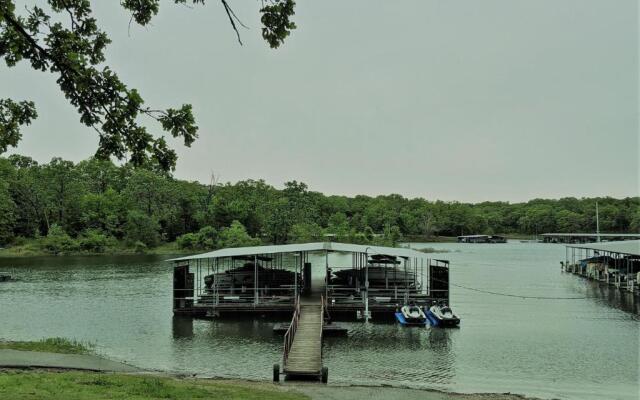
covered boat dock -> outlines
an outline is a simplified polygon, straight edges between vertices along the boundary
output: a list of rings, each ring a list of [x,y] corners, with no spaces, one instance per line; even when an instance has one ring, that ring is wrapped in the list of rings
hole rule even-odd
[[[260,315],[275,313],[286,313],[293,316],[284,336],[282,364],[273,364],[273,380],[278,381],[282,373],[287,378],[318,379],[326,384],[329,370],[322,363],[322,340],[325,327],[335,316],[367,320],[384,316],[393,318],[395,312],[403,305],[410,304],[426,308],[435,300],[449,301],[449,262],[444,260],[431,260],[424,253],[411,249],[327,242],[230,248],[169,260],[175,263],[173,278],[173,313],[196,316],[217,317],[229,314],[256,313]]]
[[[620,289],[639,295],[640,269],[640,240],[628,240],[624,241],[586,244],[567,245],[565,262],[561,263],[563,270],[586,278],[606,283]]]
[[[250,313],[294,313],[299,296],[304,303],[313,300],[318,305],[322,297],[327,312],[334,316],[350,319],[392,315],[399,306],[410,303],[422,306],[430,305],[434,300],[449,300],[449,261],[430,259],[426,254],[412,249],[329,242],[310,243],[230,248],[169,260],[174,263],[173,310],[175,314],[215,317],[227,314]]]
[[[540,235],[542,241],[546,243],[590,243],[599,242],[600,240],[611,241],[615,241],[636,240],[640,239],[640,233],[636,234],[620,233],[545,233]]]

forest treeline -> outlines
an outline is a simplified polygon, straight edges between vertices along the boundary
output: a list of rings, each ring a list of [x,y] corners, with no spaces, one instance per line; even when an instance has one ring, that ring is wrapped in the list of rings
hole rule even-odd
[[[285,183],[284,189],[277,189],[261,180],[251,180],[222,184],[204,184],[176,179],[163,171],[116,165],[109,161],[90,159],[77,163],[56,158],[42,165],[27,156],[13,155],[0,159],[0,245],[18,245],[28,240],[37,240],[46,252],[90,251],[98,252],[120,243],[142,250],[175,240],[184,249],[205,249],[263,243],[279,243],[321,240],[329,234],[342,241],[391,244],[403,238],[476,234],[531,234],[550,232],[595,232],[595,202],[599,204],[600,228],[602,232],[640,232],[640,198],[564,198],[556,200],[536,199],[525,203],[487,202],[473,204],[408,198],[395,194],[372,197],[361,195],[350,197],[324,194],[309,190],[306,184],[294,181]]]

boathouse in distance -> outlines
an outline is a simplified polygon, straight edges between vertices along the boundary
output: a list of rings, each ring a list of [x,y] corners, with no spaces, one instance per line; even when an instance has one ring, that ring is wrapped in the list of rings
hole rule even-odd
[[[494,235],[465,235],[456,237],[459,243],[506,243],[506,239],[504,236]]]
[[[637,296],[640,295],[639,285],[640,279],[640,240],[626,240],[628,241],[566,245],[565,261],[562,265],[565,271],[590,279],[605,283],[625,291],[630,292]]]
[[[614,241],[636,240],[640,239],[640,233],[636,234],[622,233],[545,233],[540,235],[542,241],[546,243],[589,243],[598,242],[599,240]]]

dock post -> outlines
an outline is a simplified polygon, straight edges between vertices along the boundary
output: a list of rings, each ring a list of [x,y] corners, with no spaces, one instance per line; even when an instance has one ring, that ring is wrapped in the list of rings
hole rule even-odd
[[[365,322],[368,322],[369,318],[369,291],[368,268],[369,261],[368,260],[368,252],[369,248],[368,246],[365,250]]]
[[[258,279],[258,272],[257,255],[255,255],[254,258],[254,304],[258,304],[259,302]]]

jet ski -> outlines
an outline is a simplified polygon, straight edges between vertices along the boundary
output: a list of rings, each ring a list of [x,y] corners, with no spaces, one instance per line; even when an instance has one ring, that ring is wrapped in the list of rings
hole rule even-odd
[[[425,325],[428,319],[422,309],[418,306],[410,304],[405,306],[401,307],[400,312],[395,313],[396,318],[400,324],[405,325]]]
[[[427,318],[432,326],[448,327],[453,326],[458,326],[460,322],[460,318],[454,314],[450,307],[443,303],[438,304],[436,303],[430,307],[426,314]]]

